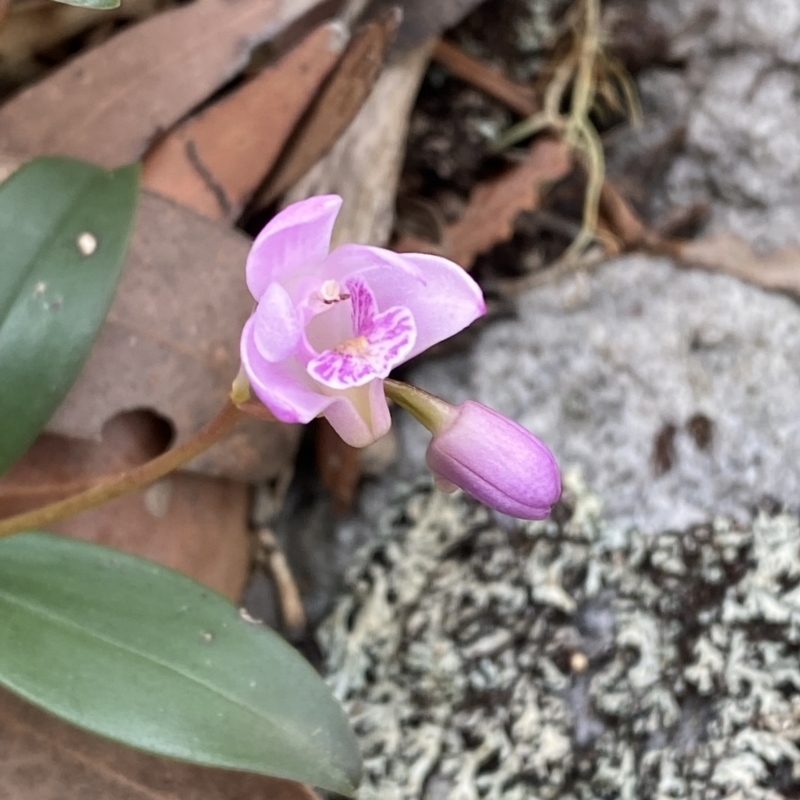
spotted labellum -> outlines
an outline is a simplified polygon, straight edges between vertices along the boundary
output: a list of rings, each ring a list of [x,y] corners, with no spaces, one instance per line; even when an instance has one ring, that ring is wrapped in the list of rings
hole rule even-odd
[[[433,345],[457,333],[486,311],[481,289],[463,269],[445,258],[425,254],[395,253],[386,249],[352,244],[329,250],[332,231],[342,200],[334,195],[314,197],[287,207],[271,220],[254,241],[246,266],[246,282],[257,304],[243,331],[241,343],[242,366],[253,392],[279,421],[303,424],[323,415],[347,444],[362,448],[385,434],[391,425],[385,382],[392,370]],[[558,471],[550,452],[541,444],[547,456],[531,477],[538,482],[546,472],[547,488],[535,509],[536,519],[545,515],[557,497]],[[483,499],[487,496],[465,479],[471,461],[470,446],[459,448],[459,464],[466,460],[467,469],[449,470],[438,454],[438,475],[448,474],[447,484],[457,485]],[[503,458],[486,458],[492,447],[492,431],[487,429],[481,448],[475,449],[475,466],[490,465],[494,483],[504,484]],[[508,427],[495,444],[508,447]]]

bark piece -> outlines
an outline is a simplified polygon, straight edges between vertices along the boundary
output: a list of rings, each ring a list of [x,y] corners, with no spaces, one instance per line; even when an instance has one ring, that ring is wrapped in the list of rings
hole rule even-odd
[[[431,39],[439,36],[446,30],[455,26],[485,0],[432,0],[375,0],[369,12],[380,11],[391,6],[396,6],[402,9],[403,19],[394,47],[399,52],[408,51]]]
[[[287,201],[298,200],[317,194],[338,193],[345,199],[334,230],[333,245],[352,242],[382,246],[388,242],[393,223],[395,198],[405,150],[409,118],[434,42],[428,42],[388,66],[381,75],[367,101],[328,154],[316,164],[288,193]]]

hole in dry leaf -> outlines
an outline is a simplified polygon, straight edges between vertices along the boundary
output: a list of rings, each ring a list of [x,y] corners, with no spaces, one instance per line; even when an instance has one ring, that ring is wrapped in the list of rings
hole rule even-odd
[[[147,408],[140,408],[121,412],[107,420],[103,426],[101,435],[104,444],[110,446],[123,458],[128,454],[134,463],[156,457],[167,450],[175,439],[175,431],[171,421],[154,410]]]

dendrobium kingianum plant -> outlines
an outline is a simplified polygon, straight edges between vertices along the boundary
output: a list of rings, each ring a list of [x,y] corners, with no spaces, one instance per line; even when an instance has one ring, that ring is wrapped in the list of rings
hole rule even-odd
[[[242,333],[241,348],[242,369],[255,395],[279,421],[303,424],[323,415],[345,442],[360,449],[388,433],[391,423],[387,397],[406,409],[434,434],[426,458],[440,488],[450,492],[460,487],[492,508],[523,519],[544,519],[561,493],[559,471],[552,453],[539,439],[513,421],[474,401],[455,407],[408,384],[388,379],[392,370],[433,345],[459,332],[486,311],[479,285],[460,267],[445,258],[428,254],[397,253],[381,248],[352,244],[330,249],[331,235],[342,200],[336,195],[309,198],[285,208],[263,229],[253,244],[246,266],[246,282],[257,304]],[[246,387],[238,378],[232,396],[245,409],[252,407]]]
[[[246,281],[257,303],[241,334],[241,369],[221,410],[201,429],[154,458],[96,482],[63,499],[0,520],[0,685],[87,729],[144,750],[212,766],[250,770],[314,784],[352,797],[360,780],[362,756],[345,714],[313,669],[280,636],[246,620],[223,598],[177,574],[130,555],[40,532],[53,523],[149,485],[192,460],[230,432],[245,413],[302,425],[324,416],[345,442],[361,449],[386,434],[391,425],[390,400],[407,410],[433,433],[426,459],[440,489],[462,488],[492,508],[520,518],[544,519],[561,492],[559,470],[549,449],[519,424],[476,402],[454,406],[411,385],[389,378],[393,369],[469,325],[486,311],[480,288],[459,266],[441,257],[353,245],[329,248],[341,198],[326,195],[297,203],[280,212],[256,238],[246,264]],[[137,170],[125,167],[112,173],[65,159],[45,159],[22,168],[0,186],[0,232],[6,230],[5,296],[0,296],[1,351],[7,365],[0,381],[0,408],[10,409],[0,435],[0,472],[25,451],[58,403],[57,391],[26,420],[25,437],[15,436],[23,402],[45,383],[68,389],[81,364],[55,379],[69,349],[56,347],[66,335],[71,347],[90,347],[85,327],[99,331],[121,269],[135,205]],[[73,299],[55,311],[37,298],[49,280]],[[59,199],[53,219],[40,214],[39,187],[50,184]],[[82,230],[88,218],[103,237]],[[92,188],[76,198],[74,185]],[[68,338],[70,313],[77,339]],[[81,304],[94,290],[94,304]],[[27,356],[40,366],[29,370]],[[82,268],[86,279],[72,280]]]

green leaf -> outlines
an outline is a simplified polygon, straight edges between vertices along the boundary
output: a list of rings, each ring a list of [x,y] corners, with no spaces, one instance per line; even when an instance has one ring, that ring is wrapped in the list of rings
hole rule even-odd
[[[32,702],[84,728],[142,750],[208,765],[247,770],[303,781],[348,795],[353,793],[361,774],[357,743],[342,710],[310,665],[278,635],[263,626],[244,621],[229,601],[178,573],[153,563],[100,546],[43,533],[26,533],[0,540],[0,684]]]
[[[65,4],[99,10],[106,10],[116,8],[120,6],[120,0],[56,0],[56,2],[60,2]]]
[[[0,185],[0,404],[0,474],[27,449],[63,399],[81,369],[111,304],[132,230],[138,184],[139,166],[133,165],[110,171],[68,158],[46,157],[27,163]]]

